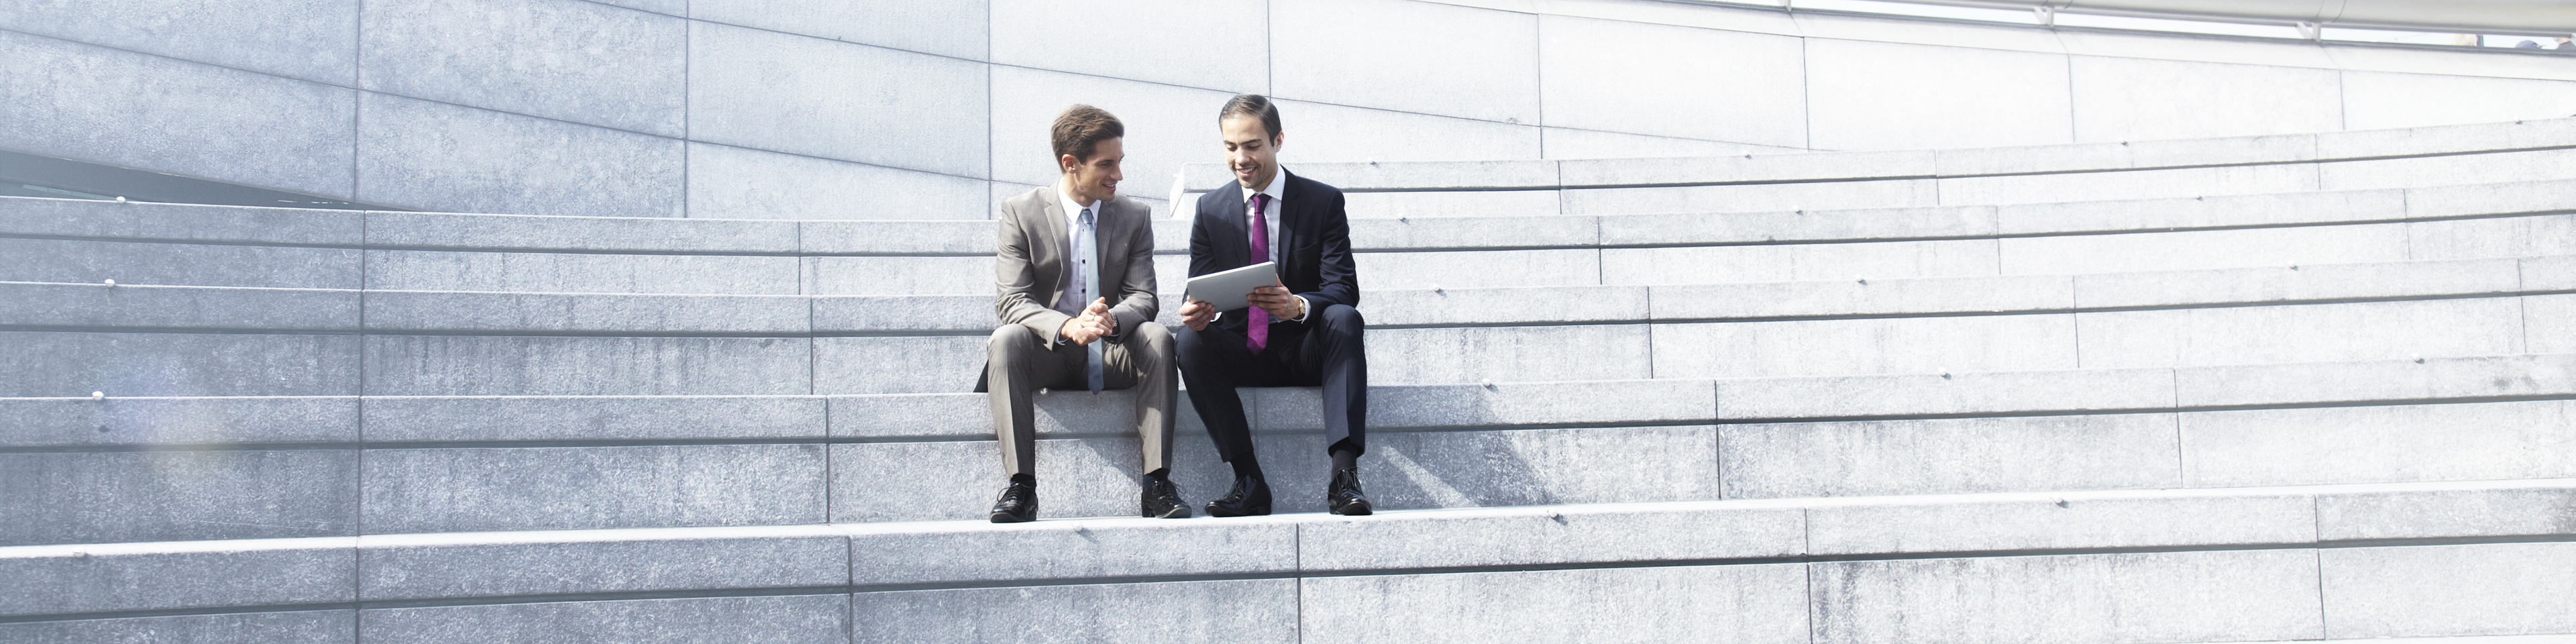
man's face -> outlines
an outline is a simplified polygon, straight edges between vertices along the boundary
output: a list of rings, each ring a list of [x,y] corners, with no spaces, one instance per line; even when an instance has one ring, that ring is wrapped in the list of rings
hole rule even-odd
[[[1276,150],[1283,138],[1266,132],[1264,126],[1258,118],[1235,115],[1221,119],[1220,127],[1229,165],[1239,183],[1248,190],[1258,190],[1268,185],[1277,172],[1275,157]]]
[[[1114,199],[1116,195],[1116,184],[1123,179],[1121,165],[1124,156],[1122,138],[1111,138],[1097,142],[1091,159],[1078,161],[1071,155],[1062,155],[1059,161],[1073,195],[1078,203],[1089,203]]]

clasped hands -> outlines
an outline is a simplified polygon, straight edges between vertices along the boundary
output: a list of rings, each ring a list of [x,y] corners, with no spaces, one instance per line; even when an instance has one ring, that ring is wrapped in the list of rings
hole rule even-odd
[[[1249,303],[1266,311],[1275,320],[1295,320],[1306,314],[1306,301],[1296,296],[1283,286],[1275,284],[1256,288],[1246,298]],[[1203,300],[1191,299],[1179,311],[1184,325],[1194,331],[1204,331],[1217,312],[1213,304]]]
[[[1099,298],[1089,304],[1080,315],[1069,320],[1060,327],[1059,334],[1064,340],[1078,346],[1085,346],[1114,332],[1114,320],[1110,315],[1104,298]]]

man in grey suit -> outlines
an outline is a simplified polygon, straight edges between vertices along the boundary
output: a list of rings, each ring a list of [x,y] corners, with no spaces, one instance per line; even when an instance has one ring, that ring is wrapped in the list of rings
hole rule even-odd
[[[1179,518],[1190,516],[1169,479],[1175,381],[1174,343],[1171,331],[1157,322],[1157,286],[1152,258],[1155,247],[1148,206],[1117,196],[1123,157],[1123,124],[1103,109],[1076,104],[1057,117],[1050,136],[1060,171],[1058,182],[1005,200],[999,213],[995,308],[1002,324],[989,338],[985,380],[976,390],[987,391],[1008,484],[989,514],[994,523],[1025,522],[1036,518],[1034,393],[1041,387],[1072,391],[1137,388],[1136,415],[1144,473],[1141,512],[1144,517]]]

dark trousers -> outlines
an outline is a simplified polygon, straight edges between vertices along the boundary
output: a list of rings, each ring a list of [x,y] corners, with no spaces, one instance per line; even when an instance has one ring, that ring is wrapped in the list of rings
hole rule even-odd
[[[1208,429],[1221,458],[1230,463],[1253,456],[1253,444],[1238,387],[1320,386],[1326,451],[1338,444],[1363,453],[1367,402],[1367,368],[1363,343],[1364,319],[1356,309],[1343,305],[1331,305],[1310,313],[1308,324],[1273,324],[1264,352],[1252,354],[1242,335],[1211,325],[1202,332],[1181,327],[1177,333],[1178,364],[1192,404]]]

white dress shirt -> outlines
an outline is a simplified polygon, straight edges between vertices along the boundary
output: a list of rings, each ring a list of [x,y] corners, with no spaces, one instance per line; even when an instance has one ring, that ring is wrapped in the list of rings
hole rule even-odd
[[[1090,302],[1083,299],[1078,280],[1082,277],[1080,259],[1074,257],[1077,247],[1075,238],[1079,234],[1081,212],[1086,208],[1094,208],[1093,218],[1096,236],[1100,214],[1097,210],[1098,202],[1086,205],[1076,203],[1072,192],[1060,181],[1057,187],[1060,204],[1067,218],[1066,255],[1064,288],[1054,309],[1069,316],[1079,317]],[[1105,296],[1108,290],[1103,288],[1099,291]]]
[[[1280,233],[1281,228],[1282,196],[1286,174],[1284,169],[1275,172],[1271,181],[1262,188],[1245,196],[1246,214],[1245,222],[1248,232],[1252,222],[1251,199],[1253,195],[1268,195],[1267,207],[1261,213],[1266,228],[1268,257],[1257,260],[1278,263],[1282,249]],[[1287,321],[1300,322],[1312,313],[1311,300],[1296,295],[1303,303],[1300,317]]]

